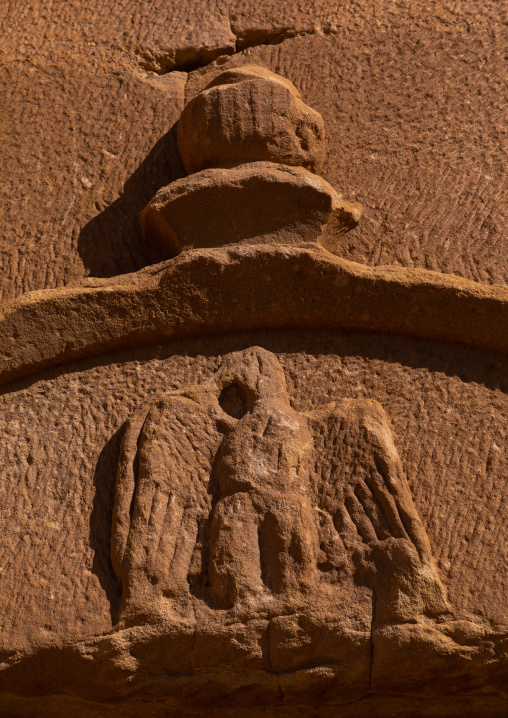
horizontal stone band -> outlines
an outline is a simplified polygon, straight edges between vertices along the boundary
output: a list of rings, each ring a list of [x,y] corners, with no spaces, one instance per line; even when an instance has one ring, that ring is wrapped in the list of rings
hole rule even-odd
[[[0,383],[4,384],[54,366],[123,349],[204,335],[234,332],[242,330],[299,328],[332,330],[351,329],[384,332],[460,344],[508,354],[508,287],[488,286],[454,276],[425,270],[396,267],[372,268],[342,259],[313,244],[295,247],[243,246],[189,251],[172,260],[112,279],[89,279],[70,287],[31,292],[4,306],[0,318]]]

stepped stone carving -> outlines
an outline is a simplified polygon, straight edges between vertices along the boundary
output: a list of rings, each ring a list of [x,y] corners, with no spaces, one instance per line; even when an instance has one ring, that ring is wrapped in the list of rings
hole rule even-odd
[[[273,73],[254,66],[246,66],[235,71],[227,71],[216,78],[201,92],[186,105],[178,123],[178,145],[185,169],[189,173],[231,162],[269,161],[292,166],[301,166],[313,172],[320,172],[323,163],[325,147],[324,124],[322,116],[302,101],[299,93],[289,80],[283,81]]]
[[[297,90],[289,81],[253,64],[220,73],[185,106],[178,124],[178,144],[184,167],[191,175],[160,190],[139,216],[145,242],[155,246],[167,257],[173,257],[184,249],[243,243],[297,244],[306,241],[316,241],[333,251],[341,235],[358,225],[362,212],[361,204],[347,202],[326,182],[311,172],[321,169],[324,153],[324,123],[320,114],[303,103]]]
[[[171,393],[131,417],[126,428],[118,472],[112,536],[112,559],[123,588],[122,616],[129,620],[136,616],[194,613],[193,602],[204,601],[216,609],[276,615],[291,607],[333,608],[333,587],[351,579],[355,568],[375,587],[375,617],[379,623],[415,622],[420,615],[434,618],[451,613],[431,553],[428,538],[414,506],[392,437],[389,422],[380,404],[366,400],[342,400],[303,415],[291,408],[282,370],[274,355],[258,347],[230,355],[210,382]]]
[[[228,168],[209,169],[175,182],[159,191],[144,211],[142,219],[146,239],[172,257],[184,249],[211,247],[221,244],[292,244],[317,240],[325,224],[334,217],[339,217],[342,227],[345,223],[345,214],[353,223],[356,218],[355,208],[345,204],[337,193],[326,181],[298,167],[289,167],[267,162],[255,162]]]

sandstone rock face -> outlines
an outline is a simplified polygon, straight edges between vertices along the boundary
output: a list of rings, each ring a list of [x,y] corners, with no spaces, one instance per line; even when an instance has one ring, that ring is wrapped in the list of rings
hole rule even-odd
[[[478,715],[505,718],[508,680],[508,433],[508,294],[502,232],[507,172],[499,139],[506,125],[502,96],[503,19],[499,4],[396,4],[308,2],[290,8],[263,1],[122,3],[56,0],[43,6],[35,2],[0,6],[5,33],[0,41],[0,72],[4,77],[0,127],[5,132],[0,296],[0,716],[159,718],[339,718]]]
[[[147,242],[157,247],[164,256],[171,257],[186,249],[201,247],[215,247],[229,244],[262,243],[293,244],[316,241],[327,222],[333,222],[337,236],[356,225],[361,211],[342,201],[341,197],[326,181],[301,168],[292,168],[266,162],[255,162],[234,167],[204,170],[174,183],[160,190],[140,215],[143,236]]]
[[[302,247],[244,246],[184,253],[171,261],[111,280],[87,279],[81,284],[56,292],[30,293],[6,307],[0,323],[0,381],[4,384],[71,361],[165,341],[264,328],[279,330],[327,329],[339,332],[350,330],[371,331],[461,345],[496,352],[503,356],[508,352],[508,290],[503,287],[488,287],[438,273],[389,267],[374,269],[336,258],[315,244]]]
[[[274,81],[270,75],[264,78],[241,73],[225,73],[216,77],[210,85],[187,104],[178,123],[178,146],[185,170],[190,173],[231,162],[243,162],[266,161],[305,167],[313,172],[320,172],[323,163],[325,147],[324,124],[321,115],[303,102],[295,88],[288,83]]]
[[[313,330],[232,334],[137,348],[37,374],[37,381],[11,385],[1,398],[2,459],[11,480],[2,483],[2,504],[10,509],[4,524],[5,558],[1,581],[4,626],[0,688],[11,694],[1,705],[18,715],[69,711],[60,698],[35,698],[64,690],[83,701],[72,708],[92,715],[113,699],[116,714],[146,713],[154,692],[170,715],[220,714],[229,704],[248,715],[261,715],[268,705],[273,716],[309,711],[328,717],[345,699],[382,715],[405,715],[417,709],[454,716],[466,699],[478,714],[503,715],[506,668],[504,654],[507,579],[502,559],[507,515],[495,489],[506,481],[506,361],[504,355],[386,334]],[[358,706],[343,713],[361,716]],[[32,539],[10,544],[20,534]],[[281,689],[289,705],[280,706]]]
[[[183,174],[174,136],[167,131],[177,122],[185,103],[225,69],[255,63],[292,81],[306,102],[324,117],[328,145],[322,176],[346,197],[363,204],[367,212],[362,227],[339,238],[339,255],[372,266],[394,265],[445,272],[490,285],[506,284],[508,273],[506,151],[501,140],[506,128],[504,63],[505,29],[502,5],[494,0],[463,1],[456,12],[444,3],[415,4],[407,1],[377,6],[370,0],[359,5],[316,0],[294,6],[289,14],[284,3],[239,1],[229,2],[166,0],[149,4],[57,0],[46,6],[33,0],[28,4],[2,3],[0,16],[4,31],[0,40],[0,123],[4,169],[0,183],[2,212],[0,299],[6,302],[27,291],[59,287],[88,276],[109,277],[135,271],[156,261],[140,237],[138,215],[159,189]]]

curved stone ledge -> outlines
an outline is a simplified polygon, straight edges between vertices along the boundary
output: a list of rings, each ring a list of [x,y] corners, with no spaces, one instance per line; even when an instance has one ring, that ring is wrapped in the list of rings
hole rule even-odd
[[[458,642],[436,630],[405,623],[375,633],[374,641],[378,650],[370,657],[369,636],[361,632],[347,631],[337,643],[342,660],[316,662],[310,667],[299,665],[281,673],[259,658],[247,659],[245,637],[238,623],[230,626],[218,636],[217,645],[223,649],[225,636],[236,636],[236,645],[227,662],[221,661],[220,652],[198,651],[204,634],[192,626],[180,626],[176,632],[164,624],[130,628],[59,648],[49,647],[12,655],[0,665],[0,712],[15,697],[30,697],[37,712],[28,715],[39,715],[37,698],[56,706],[58,694],[73,696],[84,711],[87,701],[114,704],[119,717],[135,701],[156,697],[159,704],[181,716],[186,711],[210,711],[234,705],[237,710],[251,708],[249,716],[280,705],[281,692],[288,706],[316,707],[316,715],[332,715],[318,712],[320,708],[332,710],[374,697],[381,701],[391,696],[415,699],[419,710],[428,701],[431,708],[433,700],[458,703],[468,699],[469,715],[505,716],[503,688],[506,684],[505,635],[493,631],[475,636],[463,634]],[[384,654],[391,649],[393,672],[385,673]],[[376,716],[409,716],[408,712],[375,711]],[[441,650],[428,657],[429,642],[437,640]],[[189,648],[196,660],[191,664],[189,655],[179,656]],[[416,715],[447,715],[422,712]],[[346,718],[351,714],[341,711],[340,716]],[[256,621],[258,632],[263,621]],[[485,705],[486,695],[492,700]],[[453,631],[454,621],[448,627]]]
[[[310,328],[331,330],[352,329],[391,333],[455,343],[506,354],[508,350],[508,287],[483,285],[454,276],[424,270],[395,267],[372,268],[339,258],[314,245],[307,244],[297,247],[245,246],[189,251],[172,260],[112,279],[87,279],[78,285],[29,293],[6,305],[0,315],[0,380],[1,384],[65,363],[122,349],[203,335],[258,329]]]

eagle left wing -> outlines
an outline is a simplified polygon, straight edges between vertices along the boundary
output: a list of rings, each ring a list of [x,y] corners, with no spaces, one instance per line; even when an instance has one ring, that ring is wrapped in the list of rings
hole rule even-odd
[[[389,421],[380,403],[359,398],[332,403],[306,415],[314,438],[315,456],[312,478],[316,507],[330,516],[347,552],[354,557],[356,565],[368,578],[376,593],[377,617],[386,616],[386,620],[412,620],[419,614],[436,615],[449,612],[444,589],[440,581],[432,555],[429,539],[415,507],[394,442]]]

